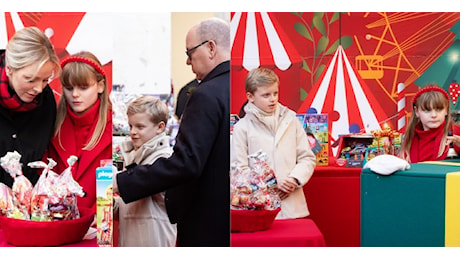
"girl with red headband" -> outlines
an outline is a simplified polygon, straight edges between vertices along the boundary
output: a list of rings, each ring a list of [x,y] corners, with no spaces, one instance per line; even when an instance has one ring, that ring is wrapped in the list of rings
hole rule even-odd
[[[53,91],[47,83],[59,74],[60,70],[59,60],[51,43],[46,35],[39,29],[35,27],[26,27],[16,32],[9,41],[5,50],[0,50],[0,157],[9,152],[17,151],[21,155],[22,171],[32,184],[36,183],[39,177],[37,170],[29,167],[27,163],[41,160],[52,135],[56,112],[56,103]],[[0,182],[12,187],[13,178],[0,166]]]
[[[430,85],[423,88],[414,95],[413,102],[413,110],[412,115],[407,127],[403,143],[401,149],[401,154],[409,163],[415,163],[425,161],[444,160],[447,155],[451,141],[447,136],[451,128],[451,121],[449,97],[446,91],[439,87],[434,85]]]
[[[62,72],[60,78],[62,86],[62,96],[58,103],[54,135],[48,149],[48,156],[54,159],[58,163],[53,170],[61,173],[67,166],[66,160],[71,155],[77,156],[78,160],[73,167],[73,177],[82,187],[86,194],[84,198],[78,198],[78,207],[92,208],[96,213],[96,179],[95,172],[102,159],[112,159],[112,116],[106,77],[105,73],[99,60],[91,52],[80,52],[61,61]]]

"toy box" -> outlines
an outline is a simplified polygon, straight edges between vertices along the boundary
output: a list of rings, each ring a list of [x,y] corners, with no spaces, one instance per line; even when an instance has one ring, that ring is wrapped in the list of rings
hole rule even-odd
[[[340,136],[339,140],[338,151],[338,155],[336,160],[336,164],[340,166],[353,167],[362,167],[366,161],[366,155],[369,147],[374,141],[374,137],[369,134],[350,134]]]
[[[384,128],[386,129],[370,131],[374,138],[373,143],[368,147],[368,151],[365,158],[367,162],[378,155],[387,154],[393,155],[398,157],[400,153],[403,135],[396,131],[389,128]]]
[[[233,133],[233,129],[234,125],[238,122],[240,118],[239,117],[237,114],[231,114],[230,117],[230,131],[231,135]]]
[[[101,167],[96,168],[97,202],[97,242],[100,247],[111,247],[113,244],[113,195],[112,185],[113,169],[112,165],[111,160],[101,161]]]
[[[329,163],[328,159],[329,157],[329,149],[328,126],[328,114],[305,114],[304,124],[304,128],[309,138],[309,142],[312,149],[316,156],[316,166],[327,166]]]

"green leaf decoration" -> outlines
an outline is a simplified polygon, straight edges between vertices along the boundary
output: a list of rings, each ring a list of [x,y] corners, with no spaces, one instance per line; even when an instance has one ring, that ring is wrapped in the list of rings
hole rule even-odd
[[[341,39],[341,44],[344,49],[346,49],[352,45],[353,41],[352,37],[348,36],[342,36]]]
[[[305,26],[305,25],[299,22],[294,24],[294,29],[301,35],[307,39],[311,41],[313,41],[310,33]]]
[[[325,64],[320,64],[322,65],[318,66],[318,70],[316,72],[315,79],[315,83],[321,75],[326,66]]]
[[[341,39],[336,40],[328,49],[324,54],[324,55],[328,55],[333,53],[337,50],[337,46],[338,48],[340,41],[341,43],[343,48],[345,49],[349,47],[352,43],[352,38],[349,36],[342,36]]]
[[[331,24],[335,21],[339,19],[340,15],[340,14],[339,12],[335,12],[331,18],[331,21],[330,19],[329,24]]]
[[[291,14],[296,15],[294,16],[301,17],[303,14],[303,12],[291,12]]]
[[[326,36],[324,36],[320,38],[317,45],[316,57],[320,56],[318,55],[320,54],[325,50],[329,43],[329,38]]]
[[[300,100],[303,101],[305,100],[308,95],[308,93],[302,88],[300,88]]]
[[[305,59],[302,58],[302,69],[303,69],[308,72],[311,73],[311,70],[309,66],[305,60]]]
[[[312,21],[313,27],[317,29],[323,36],[326,36],[326,31],[324,23],[322,19],[323,15],[323,13],[314,13],[314,15]]]
[[[334,53],[336,51],[339,44],[339,40],[336,40],[328,49],[324,54],[324,55],[328,55]]]

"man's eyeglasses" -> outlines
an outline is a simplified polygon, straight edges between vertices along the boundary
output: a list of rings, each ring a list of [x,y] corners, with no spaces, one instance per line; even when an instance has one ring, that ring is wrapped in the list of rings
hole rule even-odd
[[[209,40],[205,40],[207,41],[204,41],[201,43],[191,48],[186,50],[185,52],[188,57],[190,57],[191,53],[196,49],[201,46],[207,43],[208,41],[209,43]]]

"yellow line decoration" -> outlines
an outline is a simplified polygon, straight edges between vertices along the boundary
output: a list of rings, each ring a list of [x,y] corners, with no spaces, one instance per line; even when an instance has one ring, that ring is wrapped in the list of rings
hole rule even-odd
[[[446,174],[446,190],[445,199],[446,197],[445,206],[445,247],[460,247],[460,172],[452,172]]]
[[[460,166],[460,162],[455,162],[439,161],[423,161],[425,162],[420,162],[418,163],[429,164],[445,165],[452,166]]]

